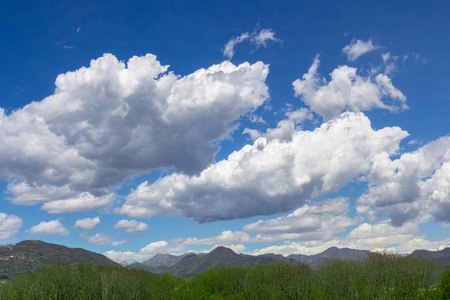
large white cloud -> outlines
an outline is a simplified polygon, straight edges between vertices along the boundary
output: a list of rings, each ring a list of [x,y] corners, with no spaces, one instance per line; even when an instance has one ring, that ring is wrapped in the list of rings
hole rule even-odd
[[[450,223],[450,206],[449,202],[450,188],[450,137],[443,137],[431,142],[415,151],[403,154],[397,159],[392,160],[387,153],[381,153],[374,158],[374,163],[369,176],[370,181],[369,190],[358,199],[359,203],[372,206],[376,208],[387,212],[395,225],[400,225],[409,220],[420,218],[426,218],[431,215],[435,216],[435,221]]]
[[[374,78],[357,76],[357,69],[349,66],[340,66],[331,72],[331,79],[328,83],[325,78],[321,78],[318,73],[318,67],[320,62],[317,56],[312,65],[307,73],[303,75],[302,79],[298,79],[293,82],[295,95],[300,97],[309,106],[311,110],[317,113],[327,120],[337,116],[344,111],[356,111],[354,112],[369,110],[373,108],[382,108],[391,111],[396,111],[408,108],[406,104],[406,98],[401,91],[394,87],[389,77],[384,74],[379,74]]]
[[[39,102],[34,102],[8,115],[0,108],[0,180],[11,181],[8,186],[11,201],[18,204],[48,203],[42,207],[51,212],[80,211],[97,207],[90,198],[106,195],[126,179],[146,171],[162,167],[173,167],[178,171],[190,174],[198,173],[214,160],[214,156],[218,149],[214,143],[226,137],[236,128],[238,119],[264,103],[269,97],[265,81],[269,68],[260,61],[252,65],[246,63],[236,66],[229,62],[224,62],[182,77],[167,71],[168,66],[162,66],[153,54],[132,58],[125,64],[109,53],[96,60],[92,60],[90,66],[57,76],[55,93]],[[82,199],[86,203],[78,206]]]
[[[44,221],[40,222],[39,224],[32,227],[29,231],[31,234],[40,236],[41,235],[69,235],[70,231],[65,228],[61,223],[59,220],[53,220],[48,222]]]
[[[23,223],[22,219],[14,215],[9,215],[4,213],[0,213],[0,243],[5,243],[10,241],[19,230],[22,226],[22,222]]]
[[[344,113],[340,117],[323,124],[314,131],[295,131],[290,141],[275,139],[269,140],[265,137],[259,138],[251,145],[247,145],[240,150],[233,153],[227,159],[212,165],[197,176],[174,174],[162,178],[151,184],[144,182],[126,197],[126,202],[116,211],[133,217],[147,218],[158,215],[180,215],[202,222],[240,218],[284,212],[300,207],[308,200],[338,190],[360,175],[370,171],[372,158],[381,153],[395,154],[399,147],[399,142],[409,134],[397,127],[388,127],[377,131],[372,129],[369,119],[361,113]]]

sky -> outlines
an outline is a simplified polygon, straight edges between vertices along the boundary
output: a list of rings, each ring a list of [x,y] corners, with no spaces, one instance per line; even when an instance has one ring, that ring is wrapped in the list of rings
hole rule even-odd
[[[450,2],[442,1],[81,1],[8,1],[0,9],[0,245],[31,239],[83,248],[104,254],[116,261],[144,261],[159,253],[207,252],[220,245],[244,254],[317,254],[332,246],[410,254],[415,249],[439,250],[450,246],[450,84]]]

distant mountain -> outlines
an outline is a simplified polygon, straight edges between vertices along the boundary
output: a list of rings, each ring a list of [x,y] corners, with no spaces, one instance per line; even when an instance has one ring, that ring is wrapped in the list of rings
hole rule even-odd
[[[450,264],[450,248],[445,248],[445,249],[438,251],[418,250],[416,250],[409,255],[407,256],[412,257],[417,257],[424,258],[430,260],[434,262],[445,264]]]
[[[177,276],[187,278],[192,277],[209,268],[216,266],[226,266],[230,267],[243,266],[253,266],[262,263],[277,262],[281,262],[282,260],[268,256],[261,256],[241,255],[236,253],[232,250],[224,247],[218,247],[206,255],[200,255],[191,253],[187,255],[176,264],[172,266],[166,271]]]
[[[155,255],[155,256],[148,260],[142,262],[143,265],[152,267],[163,266],[170,266],[174,265],[187,255],[190,253],[186,253],[181,255],[160,254]]]
[[[71,248],[61,245],[53,244],[35,240],[27,240],[16,244],[0,246],[0,276],[11,278],[16,276],[30,273],[35,270],[38,266],[60,261],[69,263],[71,265],[75,265],[79,263],[91,263],[99,265],[116,266],[121,266],[103,255],[80,248]]]
[[[358,250],[347,248],[343,248],[331,247],[320,253],[313,255],[289,255],[288,257],[307,264],[314,265],[326,258],[352,259],[360,259],[365,257],[372,252],[365,250]]]
[[[145,265],[142,263],[137,262],[133,262],[133,263],[127,265],[127,267],[132,268],[137,268],[145,270],[155,274],[162,274],[168,271],[169,267],[169,266],[160,265],[158,266],[151,266]]]
[[[294,262],[299,260],[292,257],[286,257],[280,254],[268,253],[269,254],[265,254],[259,255],[263,257],[268,257],[281,260],[288,262]]]
[[[187,278],[192,277],[201,272],[213,266],[226,266],[231,267],[240,266],[244,267],[249,266],[253,266],[261,263],[282,262],[293,262],[298,261],[312,265],[316,264],[321,260],[327,258],[358,259],[366,256],[371,252],[364,250],[357,250],[346,248],[341,249],[334,247],[328,249],[321,253],[312,256],[298,254],[285,257],[279,254],[267,254],[256,256],[244,254],[238,254],[228,248],[222,247],[218,247],[207,254],[203,254],[187,253],[179,256],[164,254],[158,254],[154,257],[142,263],[133,262],[129,267],[141,268],[157,274],[161,274],[167,272],[177,276]]]

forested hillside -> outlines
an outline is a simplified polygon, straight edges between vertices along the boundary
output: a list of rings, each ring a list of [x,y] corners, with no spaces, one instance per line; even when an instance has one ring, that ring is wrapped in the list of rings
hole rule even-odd
[[[55,262],[65,262],[73,266],[79,263],[91,263],[99,265],[116,266],[120,265],[105,256],[94,252],[79,248],[70,248],[62,245],[52,244],[37,240],[28,240],[15,244],[0,246],[0,275],[4,278],[12,278],[19,275],[27,274],[33,271],[38,267],[45,264],[49,264]]]
[[[202,272],[191,279],[183,279],[170,274],[156,275],[144,270],[122,267],[100,266],[85,263],[72,267],[66,263],[56,263],[38,268],[33,274],[16,277],[10,281],[0,285],[0,299],[164,299],[259,299],[419,299],[450,299],[450,268],[421,258],[415,258],[386,254],[371,254],[365,258],[358,260],[326,259],[314,267],[301,263],[266,263],[248,267],[214,267]]]

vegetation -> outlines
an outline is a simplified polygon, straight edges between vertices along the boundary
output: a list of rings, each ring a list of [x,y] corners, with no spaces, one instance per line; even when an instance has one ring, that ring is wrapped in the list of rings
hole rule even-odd
[[[326,259],[313,268],[306,264],[289,262],[260,264],[256,266],[238,267],[217,266],[202,272],[191,279],[183,279],[170,274],[156,275],[141,269],[96,265],[89,263],[82,263],[75,267],[63,262],[54,263],[37,268],[32,274],[19,276],[0,285],[0,299],[450,299],[450,267],[442,265],[420,258],[405,257],[389,254],[372,254],[361,260]]]

